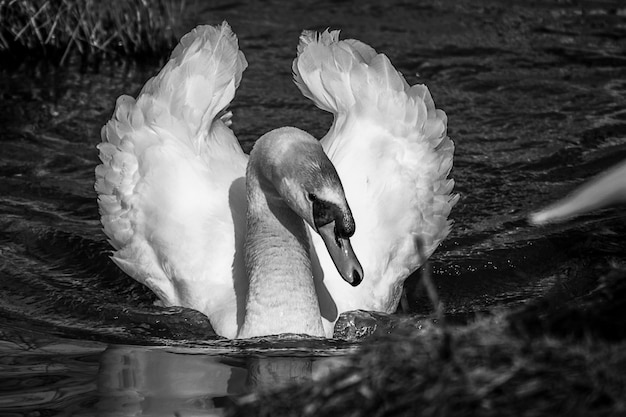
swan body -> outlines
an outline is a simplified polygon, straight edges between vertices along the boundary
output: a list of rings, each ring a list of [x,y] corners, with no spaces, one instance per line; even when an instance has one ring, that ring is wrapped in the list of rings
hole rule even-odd
[[[103,227],[114,250],[112,260],[130,276],[149,287],[164,305],[181,305],[205,312],[218,334],[232,339],[239,334],[244,322],[249,279],[244,260],[247,203],[245,177],[248,160],[227,124],[217,116],[231,101],[247,64],[227,23],[215,27],[200,26],[182,38],[165,67],[143,87],[137,98],[119,97],[112,119],[102,128],[102,143],[98,146],[102,163],[96,169],[96,188]],[[443,111],[436,109],[426,85],[409,85],[385,56],[357,40],[339,40],[337,31],[318,33],[304,31],[293,64],[294,79],[301,92],[322,109],[334,114],[334,122],[320,143],[341,179],[357,228],[350,241],[361,263],[363,281],[357,287],[342,279],[322,236],[308,223],[310,240],[309,253],[325,336],[332,337],[333,325],[341,312],[357,309],[395,312],[405,279],[427,259],[450,230],[449,212],[459,197],[451,193],[454,182],[448,178],[455,146],[446,134],[447,119]]]
[[[554,222],[559,222],[576,217],[585,213],[619,203],[626,204],[626,160],[611,168],[585,183],[576,189],[566,197],[530,215],[530,223],[537,225],[541,225]]]

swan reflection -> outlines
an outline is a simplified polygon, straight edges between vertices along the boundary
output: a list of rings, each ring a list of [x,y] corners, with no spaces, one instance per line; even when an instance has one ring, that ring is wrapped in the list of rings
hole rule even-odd
[[[110,345],[101,355],[97,381],[97,408],[99,416],[178,415],[221,415],[220,408],[225,404],[227,397],[245,394],[252,391],[276,389],[283,385],[319,379],[343,362],[341,358],[279,357],[227,357],[208,355],[198,350],[181,351],[164,348],[125,346]]]

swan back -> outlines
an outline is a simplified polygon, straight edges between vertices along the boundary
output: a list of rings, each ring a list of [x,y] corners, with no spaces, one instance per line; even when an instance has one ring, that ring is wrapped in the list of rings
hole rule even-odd
[[[319,107],[334,114],[334,122],[321,143],[335,166],[343,183],[359,228],[352,239],[355,250],[361,258],[367,279],[362,286],[352,289],[341,288],[325,275],[322,282],[334,299],[327,302],[327,311],[333,311],[332,303],[336,304],[335,314],[329,313],[331,318],[344,311],[358,308],[390,312],[396,309],[404,280],[425,261],[449,232],[451,224],[447,217],[459,197],[451,193],[455,181],[447,178],[452,166],[454,146],[446,134],[447,118],[443,111],[436,109],[428,88],[423,85],[410,86],[385,55],[376,53],[370,46],[355,40],[339,40],[339,31],[319,33],[304,31],[300,39],[297,57],[293,64],[294,79],[301,92]],[[318,253],[322,270],[327,271],[325,254]]]

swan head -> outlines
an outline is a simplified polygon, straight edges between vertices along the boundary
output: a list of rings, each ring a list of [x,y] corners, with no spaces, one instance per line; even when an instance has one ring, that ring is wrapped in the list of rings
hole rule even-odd
[[[342,184],[334,166],[328,158],[317,140],[306,132],[291,126],[274,130],[264,135],[256,142],[250,158],[250,164],[256,164],[262,172],[261,177],[266,179],[267,185],[260,180],[260,185],[268,199],[279,199],[300,217],[321,236],[330,255],[338,271],[344,280],[353,286],[359,285],[363,278],[363,270],[353,250],[349,238],[355,233],[355,222],[345,196]],[[273,188],[276,193],[268,192],[267,188]]]

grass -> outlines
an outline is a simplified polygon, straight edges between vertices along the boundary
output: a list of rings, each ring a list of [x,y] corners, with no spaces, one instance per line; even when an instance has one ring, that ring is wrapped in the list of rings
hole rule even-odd
[[[238,399],[229,411],[230,416],[460,416],[593,416],[626,415],[626,268],[615,269],[599,280],[595,289],[584,296],[555,306],[555,300],[541,300],[514,313],[501,313],[479,319],[470,325],[453,328],[426,324],[420,329],[410,323],[398,325],[389,334],[366,341],[358,353],[351,357],[349,364],[320,381],[291,386],[281,390],[260,391]]]
[[[73,52],[85,57],[108,55],[158,55],[170,50],[181,34],[178,31],[184,11],[188,6],[188,0],[126,0],[114,1],[84,0],[0,0],[0,51],[17,55],[21,53],[39,53],[46,56],[59,57],[62,64]]]

